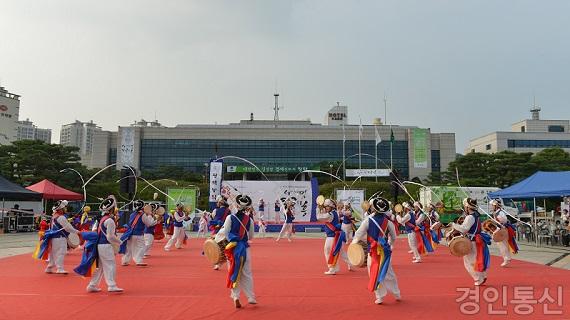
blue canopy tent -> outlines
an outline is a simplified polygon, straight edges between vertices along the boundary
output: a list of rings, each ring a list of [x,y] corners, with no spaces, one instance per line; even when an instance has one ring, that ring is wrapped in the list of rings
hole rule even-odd
[[[509,187],[489,194],[489,197],[494,198],[522,199],[539,198],[545,198],[562,197],[570,195],[570,171],[554,172],[545,172],[539,171],[524,180]]]
[[[546,198],[551,198],[569,196],[570,194],[570,171],[552,172],[545,172],[539,171],[524,180],[509,187],[495,192],[489,193],[489,198],[518,199],[533,199],[534,201],[533,221],[535,226],[535,234],[537,243],[538,245],[538,238],[536,226],[536,199],[545,199],[544,201],[546,204]]]

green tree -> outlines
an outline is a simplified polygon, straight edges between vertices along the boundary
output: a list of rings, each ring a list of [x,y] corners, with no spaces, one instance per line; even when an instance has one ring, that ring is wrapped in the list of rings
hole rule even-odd
[[[203,175],[195,173],[182,167],[176,166],[160,166],[156,168],[144,171],[140,174],[147,179],[155,180],[160,179],[166,179],[181,180],[188,181],[199,182],[203,179]]]
[[[451,162],[447,171],[442,176],[442,182],[452,184],[456,184],[456,170],[459,173],[462,185],[477,186],[489,186],[489,177],[486,171],[493,158],[491,154],[477,153],[470,153],[466,155],[458,157],[455,161]]]
[[[570,170],[570,154],[566,152],[560,148],[549,148],[541,151],[535,154],[530,161],[538,170],[545,171],[566,171]]]
[[[456,169],[459,172],[461,184],[465,186],[485,186],[505,188],[526,178],[539,170],[548,171],[563,171],[570,170],[570,154],[559,148],[549,148],[535,154],[529,153],[517,153],[509,151],[505,151],[493,154],[475,153],[470,153],[464,156],[458,157],[456,161],[451,162],[447,171],[442,173],[441,176],[435,174],[429,175],[430,182],[438,182],[441,184],[457,184]]]
[[[84,167],[79,163],[78,148],[65,146],[56,144],[47,144],[41,141],[26,140],[14,142],[12,145],[6,145],[0,146],[0,174],[10,180],[23,185],[29,185],[45,179],[49,179],[57,183],[58,179],[62,176],[60,170],[70,167],[77,169],[84,170]]]
[[[488,178],[489,186],[494,186],[504,188],[513,184],[533,174],[538,169],[530,160],[532,156],[532,153],[516,153],[509,151],[505,151],[498,153],[492,155],[492,160],[489,164],[486,174]]]

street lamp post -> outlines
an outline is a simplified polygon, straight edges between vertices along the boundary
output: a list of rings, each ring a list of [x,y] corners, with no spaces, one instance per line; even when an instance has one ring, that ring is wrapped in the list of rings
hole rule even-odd
[[[332,184],[332,174],[333,164],[331,164],[333,163],[329,164],[330,172],[331,176],[330,177],[330,181]]]

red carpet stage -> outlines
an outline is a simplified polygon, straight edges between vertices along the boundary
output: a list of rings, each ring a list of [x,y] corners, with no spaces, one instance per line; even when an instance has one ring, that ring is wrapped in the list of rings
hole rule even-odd
[[[464,269],[462,259],[451,256],[446,247],[440,247],[436,254],[425,258],[422,264],[412,264],[405,239],[400,239],[396,246],[393,263],[402,294],[402,302],[397,302],[389,294],[382,305],[373,305],[373,294],[366,290],[368,278],[364,268],[348,273],[343,262],[341,274],[333,276],[324,275],[323,239],[297,239],[290,243],[285,240],[277,243],[272,239],[254,239],[252,246],[255,289],[259,305],[247,305],[247,300],[242,298],[243,309],[235,310],[225,285],[225,271],[214,271],[201,254],[202,240],[190,239],[188,248],[167,252],[161,250],[163,243],[156,243],[148,267],[118,266],[117,282],[126,291],[121,294],[110,294],[104,291],[90,295],[84,291],[88,281],[74,274],[65,276],[43,274],[45,263],[32,260],[31,255],[17,256],[0,260],[0,319],[162,319],[312,319],[482,319],[501,317],[489,315],[489,306],[495,312],[507,311],[509,318],[544,319],[570,319],[570,271],[516,261],[507,268],[499,268],[500,258],[493,257],[487,286],[479,289],[479,311],[477,315],[468,316],[460,312],[461,303],[455,302],[464,294],[457,287],[473,288],[473,282]],[[516,290],[519,298],[525,298],[524,292],[531,290],[529,299],[541,299],[546,287],[552,299],[529,302],[535,312],[523,317],[516,314],[526,311],[522,302],[513,301]],[[66,268],[70,272],[80,259],[80,251],[74,251],[66,257]],[[563,314],[544,316],[545,312],[563,311]],[[472,303],[475,296],[461,302]],[[564,299],[557,297],[561,291]],[[468,304],[462,306],[470,310]]]

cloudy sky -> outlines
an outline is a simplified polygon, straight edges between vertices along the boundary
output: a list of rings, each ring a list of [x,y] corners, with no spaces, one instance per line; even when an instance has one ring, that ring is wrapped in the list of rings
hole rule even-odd
[[[0,0],[0,83],[12,92],[22,95],[20,118],[29,118],[39,126],[54,129],[54,140],[58,141],[60,125],[77,120],[93,120],[105,129],[113,130],[137,119],[158,120],[168,126],[184,123],[226,123],[248,118],[251,111],[259,118],[272,118],[273,93],[276,88],[282,94],[282,119],[309,118],[315,122],[322,122],[326,111],[337,101],[349,105],[350,122],[357,123],[360,116],[366,124],[384,113],[382,96],[388,94],[388,123],[429,127],[435,132],[457,132],[457,151],[463,151],[469,139],[496,130],[508,130],[511,123],[528,117],[534,95],[543,109],[543,118],[570,118],[570,0],[479,0],[301,1],[269,0],[247,1],[133,0],[109,1],[55,0]]]

